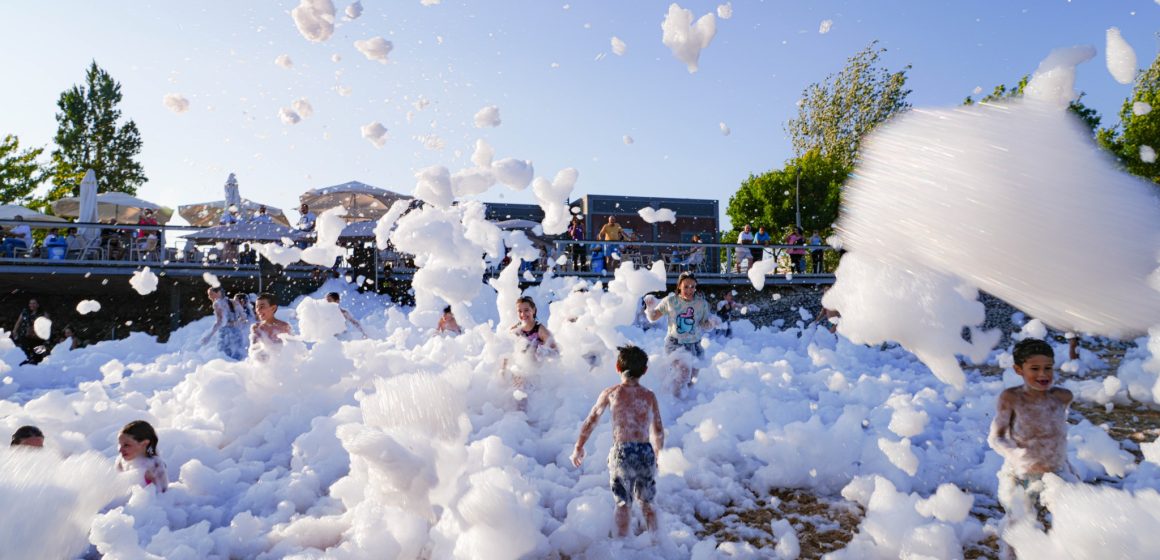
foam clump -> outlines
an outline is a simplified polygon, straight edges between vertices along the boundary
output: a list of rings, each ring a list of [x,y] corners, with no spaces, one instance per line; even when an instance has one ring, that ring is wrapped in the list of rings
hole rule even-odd
[[[156,291],[158,284],[158,278],[147,265],[141,270],[134,272],[129,281],[132,288],[139,294],[144,296]]]
[[[1021,308],[1054,328],[1114,336],[1142,332],[1160,321],[1160,298],[1148,280],[1157,266],[1157,256],[1130,243],[1107,247],[1105,238],[1131,239],[1154,245],[1160,233],[1160,212],[1149,184],[1118,170],[1111,158],[1094,148],[1088,131],[1059,102],[1074,97],[1074,64],[1092,56],[1089,48],[1052,53],[1032,80],[1025,100],[940,110],[914,109],[876,131],[866,140],[862,163],[845,189],[845,212],[838,226],[838,238],[847,251],[824,303],[842,314],[839,331],[855,342],[873,344],[888,340],[900,342],[926,362],[939,378],[961,388],[964,382],[954,354],[981,359],[998,339],[978,330],[984,317],[976,292],[981,289]],[[1101,254],[1099,279],[1074,273],[1073,254]],[[974,329],[969,343],[960,334],[964,327]]]

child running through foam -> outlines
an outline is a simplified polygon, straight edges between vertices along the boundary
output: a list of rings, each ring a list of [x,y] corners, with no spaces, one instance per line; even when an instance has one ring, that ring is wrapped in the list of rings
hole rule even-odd
[[[522,296],[516,300],[516,306],[519,322],[511,327],[510,332],[518,338],[518,348],[527,360],[519,360],[523,362],[536,362],[541,352],[541,348],[545,348],[555,351],[557,348],[549,330],[543,324],[536,320],[537,308],[534,300],[527,296]],[[505,358],[502,371],[511,375],[513,388],[526,392],[527,383],[524,369],[519,367],[514,371],[509,370],[510,361]],[[521,409],[525,404],[525,400],[521,399]]]
[[[1050,473],[1072,480],[1076,480],[1067,459],[1067,413],[1074,396],[1069,390],[1054,386],[1054,353],[1050,345],[1042,340],[1029,338],[1017,342],[1013,352],[1015,372],[1023,378],[1023,385],[1006,389],[999,395],[996,415],[987,441],[993,449],[1005,458],[1005,463],[999,474],[999,499],[1011,521],[1030,515],[1032,506],[1040,517],[1045,513],[1039,502],[1039,494],[1043,489],[1043,476]]]
[[[146,486],[155,485],[159,492],[165,492],[168,487],[168,480],[166,466],[157,453],[158,437],[153,427],[146,421],[138,420],[126,424],[122,429],[118,437],[119,455],[115,464],[117,471],[139,473],[139,482]]]
[[[619,537],[627,536],[633,498],[639,500],[649,530],[656,535],[657,521],[652,505],[656,492],[657,455],[664,446],[664,430],[656,395],[638,383],[647,370],[648,355],[638,347],[629,345],[620,348],[615,368],[622,377],[622,383],[603,390],[582,426],[571,459],[574,466],[579,467],[585,456],[584,447],[600,417],[607,408],[611,407],[613,444],[608,457],[610,484],[616,503],[614,517]]]
[[[713,316],[707,302],[697,294],[697,280],[691,272],[684,272],[678,278],[676,294],[670,294],[658,302],[651,294],[644,297],[647,318],[654,322],[666,315],[668,319],[668,332],[665,341],[665,351],[667,355],[677,354],[675,361],[676,375],[672,383],[673,395],[679,397],[686,387],[692,387],[696,380],[698,370],[690,363],[703,358],[704,351],[700,344],[703,330],[714,328]]]

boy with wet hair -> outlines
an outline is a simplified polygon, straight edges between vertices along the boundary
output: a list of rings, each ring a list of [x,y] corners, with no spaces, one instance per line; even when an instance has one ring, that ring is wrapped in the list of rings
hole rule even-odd
[[[255,305],[255,311],[259,321],[251,326],[251,345],[256,345],[260,342],[280,345],[282,343],[281,334],[291,334],[291,328],[289,324],[279,319],[275,315],[278,308],[277,299],[272,293],[262,293],[257,298]]]
[[[1054,351],[1044,340],[1027,338],[1018,342],[1013,350],[1014,370],[1023,380],[1023,385],[1006,389],[999,395],[996,414],[988,439],[990,446],[1006,460],[999,474],[1000,483],[999,494],[1000,501],[1011,518],[1016,519],[1030,513],[1033,506],[1041,517],[1044,512],[1038,502],[1038,497],[1043,488],[1042,477],[1050,473],[1072,480],[1076,479],[1067,460],[1067,413],[1074,396],[1069,390],[1054,386]]]
[[[591,411],[583,423],[571,459],[575,467],[579,467],[585,456],[584,446],[603,412],[611,406],[612,412],[613,443],[609,456],[610,484],[616,503],[614,517],[619,537],[627,537],[631,505],[634,498],[639,500],[649,530],[655,535],[657,528],[656,514],[651,505],[656,493],[655,479],[657,468],[656,455],[663,448],[664,434],[662,421],[657,400],[653,393],[638,383],[647,370],[648,355],[637,346],[620,346],[616,367],[623,381],[602,391]]]

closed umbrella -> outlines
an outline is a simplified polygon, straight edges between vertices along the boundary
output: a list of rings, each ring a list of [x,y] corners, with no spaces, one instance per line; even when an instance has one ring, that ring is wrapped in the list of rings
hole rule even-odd
[[[96,176],[94,170],[88,169],[82,181],[79,194],[80,202],[77,221],[84,223],[94,223],[98,221],[98,214],[96,198],[98,189]],[[77,235],[82,241],[86,245],[100,234],[100,230],[95,228],[78,229]]]
[[[226,205],[226,209],[233,205],[240,213],[242,201],[236,177],[234,173],[230,173],[224,188],[224,192],[225,196],[224,201]]]
[[[136,224],[142,211],[146,209],[153,210],[158,223],[163,224],[167,223],[172,216],[173,210],[139,198],[120,192],[104,192],[96,195],[97,211],[97,220],[104,222],[112,220],[120,224]],[[56,215],[66,217],[79,217],[81,202],[79,197],[66,197],[52,203],[53,210]]]
[[[375,187],[356,181],[346,183],[329,187],[314,189],[300,195],[300,203],[307,205],[312,212],[319,214],[329,209],[341,206],[346,210],[347,221],[376,220],[383,216],[394,202],[401,199],[411,199],[412,197],[388,190]]]

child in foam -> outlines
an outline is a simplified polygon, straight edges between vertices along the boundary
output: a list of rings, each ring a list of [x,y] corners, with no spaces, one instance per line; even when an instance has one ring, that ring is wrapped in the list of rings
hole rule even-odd
[[[15,431],[11,437],[10,447],[16,447],[23,446],[37,448],[43,447],[44,441],[44,436],[41,430],[36,426],[26,425],[19,428]]]
[[[451,306],[446,306],[444,309],[437,326],[437,333],[445,335],[455,335],[462,334],[462,329],[458,324],[452,311]]]
[[[510,374],[513,387],[521,394],[516,395],[522,409],[526,408],[526,395],[528,391],[528,384],[526,378],[527,369],[518,365],[538,362],[539,358],[549,351],[554,352],[557,348],[550,332],[545,325],[536,320],[537,308],[535,301],[531,297],[523,296],[516,300],[516,306],[519,322],[511,327],[510,331],[517,339],[518,356],[513,360],[517,362],[517,368],[509,368],[511,361],[504,359],[503,370],[505,375]]]
[[[251,326],[251,346],[260,343],[281,345],[282,341],[281,336],[291,334],[291,328],[289,324],[279,319],[275,316],[278,308],[277,299],[272,293],[261,293],[255,303],[255,311],[259,321]]]
[[[688,271],[679,275],[676,293],[670,294],[658,302],[654,296],[650,295],[645,296],[646,314],[649,320],[654,322],[666,315],[668,319],[668,332],[665,342],[665,353],[675,358],[676,375],[672,387],[674,395],[679,397],[684,388],[691,387],[695,383],[698,370],[694,365],[705,355],[700,343],[704,329],[712,329],[715,325],[714,318],[706,301],[697,294],[697,282],[695,276]]]
[[[1067,411],[1074,397],[1069,390],[1054,386],[1054,353],[1050,345],[1040,339],[1028,339],[1018,341],[1013,351],[1015,372],[1023,378],[1023,385],[1006,389],[999,396],[996,415],[987,441],[993,449],[1005,458],[1005,463],[999,474],[999,498],[1010,520],[1017,520],[1031,514],[1032,506],[1040,517],[1045,513],[1038,501],[1045,475],[1053,474],[1072,481],[1077,480],[1067,460]]]
[[[139,475],[138,482],[146,486],[154,485],[159,492],[165,492],[168,487],[168,480],[166,466],[159,456],[157,451],[158,439],[155,430],[147,421],[138,420],[126,424],[121,431],[118,438],[119,455],[115,463],[117,471],[135,473]]]
[[[632,501],[638,499],[649,529],[655,536],[658,521],[651,505],[656,493],[657,454],[664,446],[664,429],[656,396],[638,383],[647,370],[648,355],[636,346],[620,347],[616,368],[622,379],[621,383],[605,389],[599,396],[594,406],[582,425],[571,459],[574,466],[579,467],[585,456],[584,447],[600,417],[607,408],[611,407],[612,415],[613,441],[608,460],[611,487],[616,503],[614,517],[619,537],[627,537]]]
[[[347,309],[340,307],[340,312],[347,324],[355,327],[361,334],[363,339],[368,339],[369,337],[362,326]],[[341,297],[338,292],[329,292],[325,297],[326,301],[340,306]],[[335,336],[341,336],[346,333],[341,333]]]

